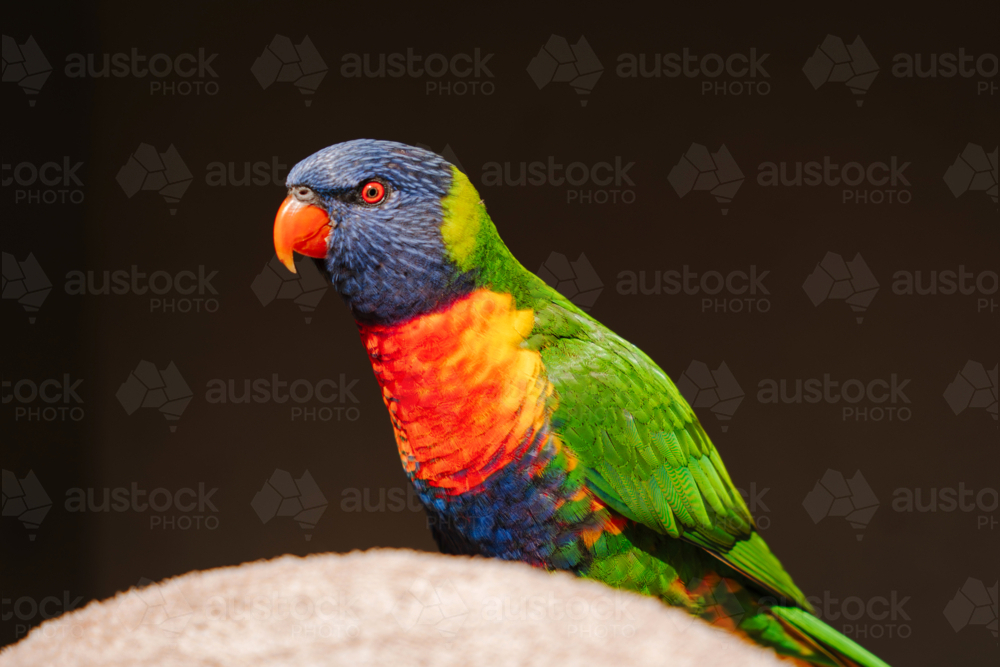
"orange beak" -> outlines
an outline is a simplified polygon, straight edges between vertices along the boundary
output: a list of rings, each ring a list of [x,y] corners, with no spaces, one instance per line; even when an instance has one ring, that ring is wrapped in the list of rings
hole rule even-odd
[[[276,253],[279,260],[290,272],[295,273],[294,252],[314,258],[323,258],[327,256],[329,234],[332,228],[332,224],[326,211],[316,206],[304,203],[289,195],[282,204],[276,216],[273,233]]]

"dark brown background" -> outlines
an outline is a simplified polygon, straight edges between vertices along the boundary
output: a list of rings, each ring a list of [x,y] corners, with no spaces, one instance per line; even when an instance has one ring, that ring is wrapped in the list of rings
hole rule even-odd
[[[724,435],[710,411],[700,413],[739,487],[766,489],[767,539],[807,594],[866,600],[897,593],[909,618],[856,620],[869,634],[860,641],[894,665],[972,665],[995,653],[997,639],[980,625],[953,631],[942,611],[969,576],[993,585],[997,575],[997,532],[975,522],[996,512],[896,513],[891,502],[895,488],[996,488],[997,422],[980,408],[954,415],[941,395],[968,359],[996,364],[997,315],[976,312],[975,296],[894,296],[891,276],[897,270],[997,270],[997,207],[980,191],[953,197],[941,177],[967,142],[996,147],[996,95],[977,95],[974,80],[893,78],[891,62],[896,53],[995,52],[998,11],[993,3],[952,3],[933,9],[795,3],[774,11],[672,5],[652,11],[610,5],[478,10],[471,6],[429,12],[410,6],[200,2],[192,5],[115,3],[68,9],[33,3],[5,8],[4,32],[21,43],[32,34],[55,69],[31,108],[16,84],[3,84],[3,163],[83,160],[84,205],[16,205],[15,186],[3,188],[4,252],[35,255],[55,286],[32,325],[16,302],[4,301],[4,380],[80,377],[86,417],[79,423],[15,421],[14,403],[3,405],[3,467],[22,477],[33,469],[54,503],[32,542],[16,518],[2,519],[3,616],[20,597],[104,598],[139,581],[278,555],[388,546],[435,550],[421,511],[343,511],[344,490],[403,489],[406,485],[379,393],[350,317],[334,293],[325,295],[309,324],[287,300],[262,307],[249,286],[273,254],[269,230],[284,191],[280,186],[208,187],[206,164],[279,160],[289,166],[323,146],[362,136],[452,148],[484,197],[502,235],[520,261],[535,270],[554,252],[587,256],[605,285],[591,313],[651,355],[677,381],[691,360],[728,364],[746,395]],[[839,187],[763,188],[755,182],[759,162],[821,160],[827,154],[836,162],[909,161],[911,204],[842,205]],[[908,377],[909,422],[843,422],[839,405],[772,405],[755,398],[759,379],[823,377],[845,378]],[[679,52],[685,46],[695,53],[766,52],[769,96],[703,97],[699,79],[620,79],[614,74],[617,54]],[[204,400],[207,381],[269,377],[276,372],[286,379],[357,378],[358,421],[291,423],[288,405],[217,405]],[[70,296],[62,289],[67,271],[147,270],[217,269],[218,313],[152,314],[145,296]],[[151,96],[148,78],[69,79],[63,71],[69,53],[114,53],[136,47],[143,53],[216,52],[217,96]],[[701,314],[698,297],[623,295],[616,290],[619,272],[680,269],[686,263],[695,271],[768,270],[769,313]],[[426,96],[426,78],[345,79],[338,70],[344,53],[406,52],[491,52],[492,96]],[[633,162],[635,204],[568,205],[565,186],[480,187],[483,164],[543,160]],[[217,530],[151,530],[151,512],[70,513],[64,508],[67,488],[198,486],[217,487]],[[728,147],[747,178],[725,217],[705,192],[678,198],[665,178],[691,142]],[[566,83],[537,90],[524,68],[551,34],[587,38],[605,69],[584,109]],[[195,394],[173,434],[154,409],[127,416],[114,395],[140,360],[176,364]],[[863,256],[882,286],[860,326],[843,302],[809,303],[801,284],[826,252]],[[140,142],[176,147],[195,178],[173,215],[155,192],[126,198],[114,177]],[[309,107],[290,83],[261,89],[249,68],[275,34],[311,38],[330,69]],[[842,83],[811,88],[801,66],[828,33],[850,40],[860,33],[881,68],[860,109]],[[308,540],[288,517],[262,524],[249,503],[276,467],[298,476],[308,468],[331,504]],[[827,469],[863,473],[881,504],[860,540],[841,517],[812,523],[801,501]],[[5,644],[43,618],[3,620]]]

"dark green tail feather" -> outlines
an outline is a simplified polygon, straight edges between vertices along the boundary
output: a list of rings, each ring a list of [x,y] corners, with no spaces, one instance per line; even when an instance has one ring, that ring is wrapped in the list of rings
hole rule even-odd
[[[773,607],[769,610],[777,617],[796,629],[814,639],[824,647],[856,663],[860,667],[890,667],[887,663],[865,649],[855,642],[834,629],[816,617],[801,609],[792,607]]]

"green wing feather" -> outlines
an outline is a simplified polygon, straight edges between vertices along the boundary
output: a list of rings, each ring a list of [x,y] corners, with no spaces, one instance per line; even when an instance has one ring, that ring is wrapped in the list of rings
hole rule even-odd
[[[553,290],[547,303],[536,302],[536,321],[533,335],[525,344],[540,350],[549,377],[559,397],[554,420],[562,438],[585,466],[588,487],[615,511],[660,533],[694,543],[775,594],[811,610],[810,605],[757,532],[751,514],[731,480],[717,452],[694,413],[669,377],[644,353],[575,308]]]
[[[783,607],[775,607],[771,610],[777,617],[795,629],[804,633],[824,646],[834,650],[851,660],[866,667],[889,667],[888,664],[849,638],[838,632],[816,617],[797,608]]]

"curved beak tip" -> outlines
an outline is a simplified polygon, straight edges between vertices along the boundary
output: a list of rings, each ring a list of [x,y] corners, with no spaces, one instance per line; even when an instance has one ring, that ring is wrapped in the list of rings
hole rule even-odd
[[[276,216],[273,232],[276,255],[281,263],[292,273],[297,273],[294,262],[294,252],[316,258],[324,258],[327,254],[329,234],[331,230],[330,220],[327,212],[320,207],[300,201],[289,195],[282,204]]]

